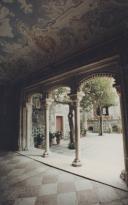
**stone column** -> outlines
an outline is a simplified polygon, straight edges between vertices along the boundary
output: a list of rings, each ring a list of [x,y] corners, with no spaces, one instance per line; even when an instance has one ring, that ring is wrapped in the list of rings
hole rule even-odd
[[[128,185],[128,141],[127,137],[128,135],[127,124],[126,109],[126,102],[124,90],[123,88],[124,88],[122,84],[122,86],[119,84],[115,84],[114,86],[116,89],[120,99],[121,116],[122,126],[123,141],[124,155],[124,166],[125,164],[124,171],[123,169],[120,176]]]
[[[70,141],[68,147],[70,149],[75,149],[75,145],[74,132],[74,123],[73,116],[74,118],[73,114],[74,108],[71,102],[69,105],[69,112],[68,117],[70,132]]]
[[[80,92],[76,92],[75,94],[70,94],[70,97],[72,101],[74,106],[74,110],[75,124],[75,149],[76,147],[75,152],[75,158],[72,164],[72,166],[76,166],[75,167],[83,165],[81,164],[80,155],[80,103],[81,97],[82,97]]]
[[[46,97],[43,101],[44,106],[45,120],[45,150],[43,154],[43,157],[47,157],[49,154],[49,109],[52,102],[52,100],[53,99],[49,98]]]
[[[26,133],[26,149],[29,150],[29,149],[34,147],[34,142],[32,136],[32,97],[30,97],[32,96],[28,97],[26,105],[26,116],[27,120],[26,118],[26,125],[27,127],[26,130],[27,128]]]

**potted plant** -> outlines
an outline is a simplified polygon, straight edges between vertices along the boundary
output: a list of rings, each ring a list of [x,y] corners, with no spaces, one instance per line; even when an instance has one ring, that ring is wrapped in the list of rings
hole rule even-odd
[[[81,130],[81,134],[84,138],[85,137],[87,133],[87,129],[83,128]]]
[[[62,132],[58,131],[55,133],[56,139],[57,144],[60,144],[60,141],[62,137]]]
[[[40,148],[42,148],[42,143],[43,139],[41,135],[39,133],[35,138],[34,136],[34,141],[35,147]]]
[[[54,138],[55,138],[55,134],[51,132],[49,132],[49,142],[50,146],[52,146]]]

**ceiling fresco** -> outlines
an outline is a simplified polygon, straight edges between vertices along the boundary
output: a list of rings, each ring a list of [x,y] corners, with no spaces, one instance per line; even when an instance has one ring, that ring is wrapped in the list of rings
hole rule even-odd
[[[47,66],[50,65],[75,53],[92,46],[116,35],[123,29],[128,27],[128,0],[1,0],[0,3],[0,81],[13,81],[16,79],[21,79],[33,72],[43,69]]]

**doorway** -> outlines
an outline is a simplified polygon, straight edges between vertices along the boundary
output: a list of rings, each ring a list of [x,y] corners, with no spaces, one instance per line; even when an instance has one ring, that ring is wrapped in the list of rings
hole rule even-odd
[[[62,133],[63,133],[63,116],[56,116],[56,131],[58,131]]]

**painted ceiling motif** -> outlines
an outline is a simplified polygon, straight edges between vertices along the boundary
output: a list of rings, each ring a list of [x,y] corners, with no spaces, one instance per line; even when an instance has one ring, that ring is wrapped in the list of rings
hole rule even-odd
[[[44,67],[67,57],[68,56],[101,42],[118,34],[123,29],[128,27],[128,0],[56,0],[1,0],[0,3],[0,80],[5,81],[19,79],[29,75],[29,73],[37,71],[44,68]]]

